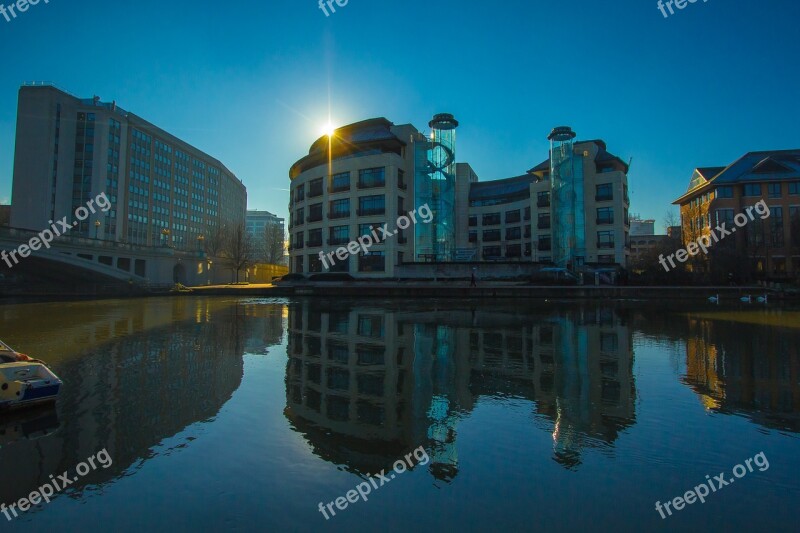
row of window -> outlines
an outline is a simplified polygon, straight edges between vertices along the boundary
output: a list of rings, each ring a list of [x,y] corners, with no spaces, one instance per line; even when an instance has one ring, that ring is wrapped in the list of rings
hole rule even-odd
[[[350,237],[350,226],[348,225],[329,227],[327,244],[323,242],[323,229],[321,228],[308,230],[308,232],[299,231],[294,234],[290,246],[290,250],[301,249],[305,247],[320,247],[324,244],[331,245],[345,245],[355,240]],[[358,229],[358,237],[367,236],[372,235],[372,241],[378,244],[386,240],[378,228],[382,227],[383,223],[371,223],[367,224],[359,224]],[[398,230],[397,237],[398,244],[405,244],[408,242],[403,230]],[[377,241],[374,235],[378,236]]]
[[[371,216],[384,215],[386,212],[386,200],[385,195],[373,195],[358,197],[358,205],[357,216]],[[306,209],[302,207],[298,208],[292,213],[290,213],[290,227],[321,221],[324,217],[322,203],[317,203],[308,206],[308,212],[306,218]],[[350,197],[338,200],[329,201],[328,218],[333,219],[349,218],[351,216]],[[398,198],[398,211],[403,213],[403,208],[404,198]]]
[[[386,185],[386,171],[384,166],[376,168],[362,169],[358,171],[357,189],[363,189],[383,187]],[[294,203],[298,203],[304,201],[306,197],[311,198],[322,196],[324,188],[324,178],[321,177],[310,181],[308,184],[308,191],[306,195],[306,184],[299,185],[295,188],[293,196]],[[328,192],[333,193],[347,191],[351,190],[351,172],[347,171],[331,176]],[[403,170],[398,170],[397,187],[406,190],[407,187]]]
[[[719,186],[714,190],[697,197],[689,202],[690,206],[695,207],[713,200],[716,198],[723,199],[730,199],[734,198],[734,186]],[[741,195],[744,197],[763,197],[763,183],[746,183],[741,185]],[[782,183],[778,182],[766,183],[767,192],[768,198],[780,198],[783,196]],[[795,196],[800,194],[800,181],[795,181],[787,183],[787,189],[788,195]]]

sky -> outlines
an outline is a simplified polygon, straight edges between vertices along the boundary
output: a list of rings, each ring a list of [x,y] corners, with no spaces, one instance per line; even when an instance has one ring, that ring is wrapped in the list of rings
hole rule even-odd
[[[306,154],[329,120],[336,126],[382,116],[397,124],[411,123],[424,132],[433,113],[450,112],[458,118],[457,161],[470,163],[482,181],[519,175],[547,158],[549,133],[554,126],[570,125],[581,139],[603,139],[611,152],[632,164],[629,174],[632,213],[656,220],[659,231],[672,202],[685,191],[694,167],[725,166],[750,151],[800,148],[800,40],[797,35],[800,5],[796,0],[699,0],[665,18],[654,0],[589,0],[480,2],[476,0],[351,0],[326,16],[316,0],[123,2],[91,0],[43,0],[8,22],[0,15],[0,201],[11,200],[17,93],[22,82],[48,81],[82,98],[96,95],[142,117],[222,161],[248,188],[248,207],[288,216],[289,167]]]

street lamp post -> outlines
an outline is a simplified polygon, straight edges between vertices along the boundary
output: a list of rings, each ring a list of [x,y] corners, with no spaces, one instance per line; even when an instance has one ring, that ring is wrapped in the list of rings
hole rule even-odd
[[[170,230],[166,228],[162,229],[161,234],[164,240],[164,245],[165,247],[169,247],[169,240]]]
[[[98,239],[99,231],[101,224],[102,223],[98,220],[94,222],[95,228],[95,237],[96,241]]]
[[[205,239],[204,235],[200,234],[197,238],[198,246],[198,252],[203,252],[204,250],[204,243]]]

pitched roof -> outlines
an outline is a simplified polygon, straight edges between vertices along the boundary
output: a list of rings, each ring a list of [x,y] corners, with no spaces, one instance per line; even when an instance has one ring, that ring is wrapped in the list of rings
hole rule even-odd
[[[782,181],[800,179],[800,148],[790,150],[766,151],[749,152],[727,167],[705,167],[695,169],[687,192],[673,202],[675,206],[718,185],[726,185],[749,182]]]

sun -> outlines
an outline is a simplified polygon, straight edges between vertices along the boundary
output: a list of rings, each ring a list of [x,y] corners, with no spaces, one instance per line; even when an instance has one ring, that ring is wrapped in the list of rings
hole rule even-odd
[[[321,129],[321,133],[329,137],[333,137],[333,136],[335,132],[335,128],[331,122],[329,120]]]

